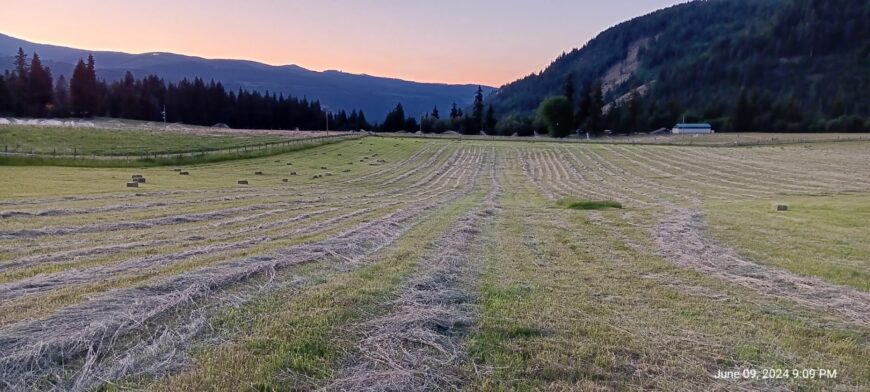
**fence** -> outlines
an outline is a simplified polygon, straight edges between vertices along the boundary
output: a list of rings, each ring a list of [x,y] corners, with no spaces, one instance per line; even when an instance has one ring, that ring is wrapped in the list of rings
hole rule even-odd
[[[295,149],[302,145],[327,143],[345,140],[357,139],[370,135],[361,131],[360,133],[318,136],[301,138],[290,138],[281,141],[212,148],[189,150],[141,151],[136,153],[126,152],[83,151],[78,148],[72,148],[62,149],[59,155],[56,148],[49,152],[29,150],[21,151],[14,147],[10,152],[8,143],[4,145],[2,155],[18,157],[47,158],[123,160],[156,160],[162,158],[177,158],[227,154],[246,155],[276,153],[285,150]]]

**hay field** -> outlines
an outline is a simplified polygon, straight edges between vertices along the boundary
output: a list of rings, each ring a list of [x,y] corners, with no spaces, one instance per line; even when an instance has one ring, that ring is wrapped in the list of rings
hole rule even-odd
[[[0,390],[257,390],[638,390],[865,390],[870,387],[870,230],[870,143],[860,142],[733,148],[466,141],[368,137],[276,156],[185,167],[123,168],[0,167]],[[719,378],[720,373],[746,370],[757,377]],[[148,179],[137,188],[124,188],[133,173]],[[789,212],[773,212],[772,203],[788,203]]]

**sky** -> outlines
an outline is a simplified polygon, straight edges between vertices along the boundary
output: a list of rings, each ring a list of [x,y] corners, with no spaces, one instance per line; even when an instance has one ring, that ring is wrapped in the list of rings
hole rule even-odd
[[[39,0],[0,0],[0,32],[30,41],[93,50],[108,50],[138,53],[162,51],[212,58],[247,59],[274,65],[294,64],[313,70],[336,70],[425,82],[468,83],[498,86],[543,69],[560,54],[582,45],[603,30],[618,23],[685,0],[436,0],[147,0]]]

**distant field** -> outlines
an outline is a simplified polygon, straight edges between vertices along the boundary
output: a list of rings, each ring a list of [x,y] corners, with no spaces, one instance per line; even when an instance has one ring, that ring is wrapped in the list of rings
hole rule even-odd
[[[0,126],[0,151],[45,154],[71,155],[75,152],[81,155],[107,155],[144,154],[158,152],[173,152],[215,149],[282,141],[291,136],[263,135],[236,135],[216,132],[210,135],[182,132],[147,131],[143,130],[122,130],[17,126]]]
[[[269,157],[198,165],[136,168],[0,167],[0,384],[12,389],[151,390],[357,390],[374,384],[398,389],[531,390],[861,390],[870,389],[870,236],[870,142],[822,143],[734,148],[367,137]],[[835,369],[837,378],[719,379],[717,371],[774,369]],[[133,173],[148,179],[138,188],[125,188]],[[774,202],[790,204],[788,212],[772,212]]]
[[[770,144],[782,144],[812,142],[843,141],[853,140],[870,141],[870,134],[866,133],[716,133],[707,135],[649,135],[632,137],[616,138],[622,141],[648,143],[667,143],[693,145],[735,145]]]

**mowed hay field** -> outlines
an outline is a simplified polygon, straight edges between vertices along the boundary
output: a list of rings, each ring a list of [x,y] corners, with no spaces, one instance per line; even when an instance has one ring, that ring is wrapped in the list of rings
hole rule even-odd
[[[817,143],[758,147],[719,147],[464,141],[367,137],[275,156],[186,167],[126,168],[0,167],[0,390],[207,390],[211,391],[374,390],[868,390],[870,376],[870,142]],[[717,378],[719,372],[755,371],[755,378]],[[124,188],[133,173],[148,179],[138,188]],[[789,211],[774,212],[773,203],[788,203]]]

